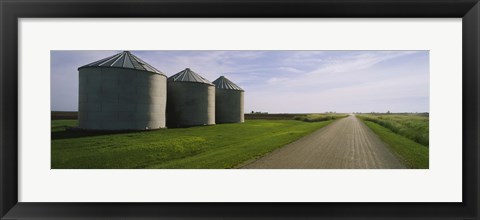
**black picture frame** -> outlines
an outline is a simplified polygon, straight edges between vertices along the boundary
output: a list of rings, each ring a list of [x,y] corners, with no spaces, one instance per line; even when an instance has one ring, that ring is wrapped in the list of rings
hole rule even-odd
[[[0,0],[1,29],[0,48],[1,53],[0,66],[0,141],[0,215],[1,219],[96,219],[105,218],[118,219],[175,219],[198,218],[210,219],[227,218],[250,219],[371,219],[479,219],[479,101],[480,5],[477,0],[255,0],[145,0],[141,1],[129,0],[112,1],[74,0]],[[416,18],[438,18],[451,17],[462,18],[463,80],[463,107],[463,202],[459,203],[22,203],[18,202],[18,139],[18,18],[70,18],[167,17],[210,17],[215,18],[238,17],[283,17],[287,18],[300,17],[360,17],[383,18],[401,17]]]

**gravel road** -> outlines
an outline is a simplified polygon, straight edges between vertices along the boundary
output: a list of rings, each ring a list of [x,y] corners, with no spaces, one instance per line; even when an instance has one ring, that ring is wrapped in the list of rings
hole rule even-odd
[[[361,120],[352,115],[339,120],[300,139],[281,148],[276,150],[269,154],[240,168],[261,169],[362,169],[388,169],[405,168],[403,164],[395,157],[386,144],[381,141]]]

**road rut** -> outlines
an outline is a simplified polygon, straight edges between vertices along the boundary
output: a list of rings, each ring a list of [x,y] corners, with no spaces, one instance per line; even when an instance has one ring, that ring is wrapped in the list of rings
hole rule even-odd
[[[272,152],[269,154],[240,168],[267,169],[373,169],[388,169],[405,168],[404,166],[378,137],[360,120],[353,115],[339,120],[300,139]]]

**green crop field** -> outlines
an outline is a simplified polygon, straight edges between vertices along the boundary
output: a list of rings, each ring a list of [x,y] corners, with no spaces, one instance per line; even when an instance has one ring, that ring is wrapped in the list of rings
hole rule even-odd
[[[246,161],[260,157],[299,138],[331,123],[332,121],[310,123],[294,120],[249,120],[241,124],[224,124],[186,128],[170,129],[163,129],[150,131],[117,133],[103,132],[67,131],[64,127],[77,125],[77,120],[54,120],[51,124],[52,131],[51,164],[52,169],[66,169],[79,168],[83,169],[126,168],[232,168]]]
[[[346,117],[349,115],[343,114],[309,114],[307,115],[300,115],[296,116],[292,119],[297,120],[298,120],[306,122],[317,122],[333,120]]]
[[[389,129],[395,133],[405,137],[427,147],[429,146],[429,119],[428,115],[412,114],[362,114],[356,116],[366,121],[370,121],[378,124]]]
[[[364,121],[367,126],[371,129],[386,143],[387,143],[400,159],[410,168],[429,168],[429,116],[424,114],[419,115],[415,114],[362,114],[356,116]]]

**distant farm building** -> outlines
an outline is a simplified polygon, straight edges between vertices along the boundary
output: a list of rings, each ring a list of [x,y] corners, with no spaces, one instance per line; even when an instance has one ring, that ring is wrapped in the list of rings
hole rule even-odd
[[[213,84],[187,67],[186,69],[168,78],[167,85],[168,89],[167,96],[167,127],[184,127],[200,125],[210,125],[215,124],[215,88]]]
[[[83,129],[104,130],[141,130],[156,129],[165,127],[166,121],[165,115],[167,96],[167,79],[166,75],[127,51],[115,55],[86,65],[78,68],[79,74],[79,127]]]
[[[244,90],[225,77],[222,76],[212,82],[215,86],[215,118],[217,124],[224,123],[239,123],[244,122]]]

